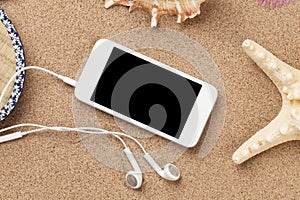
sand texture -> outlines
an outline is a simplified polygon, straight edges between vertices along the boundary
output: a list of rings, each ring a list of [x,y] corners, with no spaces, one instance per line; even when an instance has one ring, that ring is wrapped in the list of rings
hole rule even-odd
[[[300,145],[298,141],[285,143],[269,150],[253,158],[241,165],[234,164],[231,158],[234,151],[251,136],[270,122],[278,113],[281,107],[281,97],[277,89],[269,79],[243,51],[242,42],[248,38],[263,46],[283,61],[300,70],[300,2],[281,9],[272,10],[260,7],[253,1],[208,0],[201,5],[202,14],[181,24],[177,24],[175,16],[162,16],[157,28],[166,28],[181,33],[192,39],[206,49],[216,64],[224,82],[227,100],[226,119],[222,133],[213,150],[204,158],[199,158],[200,143],[195,147],[186,151],[175,163],[181,171],[182,176],[180,181],[174,183],[163,180],[154,172],[143,173],[144,180],[142,188],[136,191],[127,187],[125,183],[125,173],[108,167],[96,159],[88,152],[77,133],[66,133],[45,131],[41,133],[28,136],[20,140],[0,145],[0,199],[300,199]],[[121,6],[104,9],[104,1],[96,0],[38,0],[1,0],[0,5],[11,19],[20,35],[24,48],[27,65],[35,65],[44,67],[76,79],[94,44],[99,38],[108,38],[134,28],[150,28],[150,19],[147,12],[139,9],[129,13],[127,8]],[[13,113],[1,124],[1,128],[15,124],[28,122],[51,125],[75,126],[73,108],[73,88],[67,86],[53,77],[38,71],[27,71],[23,92]],[[142,53],[192,75],[199,77],[183,59],[168,53],[152,49],[142,51]],[[119,130],[113,117],[98,111],[102,127],[111,130]],[[158,146],[167,143],[163,139],[156,137],[141,141],[150,152]],[[130,143],[134,152],[138,149]]]

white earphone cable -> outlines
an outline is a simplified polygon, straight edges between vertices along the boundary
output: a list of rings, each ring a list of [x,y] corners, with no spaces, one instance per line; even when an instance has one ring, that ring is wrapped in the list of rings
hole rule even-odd
[[[75,87],[76,83],[76,81],[68,77],[63,76],[56,73],[47,69],[41,67],[35,66],[27,66],[29,67],[25,67],[17,71],[10,79],[7,83],[2,92],[0,98],[0,104],[2,101],[4,96],[8,89],[10,85],[14,80],[16,77],[17,76],[21,74],[21,72],[28,70],[33,69],[39,70],[50,74],[58,78],[68,84],[74,87]]]
[[[148,153],[146,151],[140,142],[133,137],[129,135],[123,133],[117,132],[108,131],[103,129],[90,127],[77,128],[61,127],[50,127],[36,124],[29,123],[25,124],[22,124],[16,125],[2,129],[1,128],[0,133],[3,132],[16,128],[27,126],[31,126],[40,128],[31,131],[23,132],[17,132],[20,133],[21,137],[28,134],[33,133],[44,130],[67,131],[77,131],[81,132],[95,134],[99,134],[101,131],[101,134],[110,134],[114,136],[122,142],[122,144],[126,147],[127,147],[126,143],[124,141],[120,136],[126,137],[132,140],[137,144],[138,144],[144,153]],[[0,96],[0,103],[2,102],[3,98],[9,87],[16,77],[17,76],[21,74],[21,72],[32,69],[39,70],[45,72],[54,76],[71,86],[75,87],[76,85],[76,81],[70,78],[56,73],[50,70],[41,67],[35,66],[27,66],[17,71],[10,79],[4,88]]]
[[[28,131],[22,132],[17,132],[23,136],[30,134],[35,133],[46,130],[59,131],[71,131],[84,132],[81,130],[76,128],[60,127],[48,127],[44,128],[39,128]],[[119,136],[115,134],[110,132],[111,131],[105,131],[101,132],[88,132],[89,133],[96,134],[104,134],[102,135],[108,134],[113,135],[115,137],[123,144],[124,148],[128,148],[128,147],[123,139]],[[86,131],[83,133],[87,133]]]
[[[138,140],[131,136],[124,133],[109,131],[103,129],[91,127],[81,127],[77,128],[63,127],[50,127],[42,125],[36,124],[29,123],[25,124],[20,124],[11,126],[0,130],[0,133],[3,132],[17,128],[24,127],[35,127],[39,129],[30,130],[32,131],[21,132],[19,133],[23,136],[40,131],[44,130],[63,131],[77,131],[82,133],[95,134],[104,134],[102,135],[109,134],[114,136],[121,141],[125,148],[126,147],[127,147],[126,143],[124,141],[120,136],[126,137],[134,141],[140,147],[142,151],[146,154],[147,152],[143,146]],[[1,143],[1,139],[0,141]]]
[[[72,130],[73,131],[78,128],[57,127],[50,127],[42,125],[30,123],[25,123],[27,124],[20,124],[11,126],[0,130],[0,134],[1,132],[5,132],[16,128],[25,127],[36,127],[39,129],[30,130],[32,131],[20,132],[21,134],[22,132],[22,136],[29,135],[27,134],[38,132],[44,130],[50,130],[61,131]],[[120,140],[120,142],[124,145],[125,149],[127,146],[123,139],[118,136],[119,135],[111,134],[114,136],[118,139]],[[0,138],[0,142],[1,144],[1,140]],[[91,127],[90,129],[92,129]],[[104,129],[103,131],[105,131]]]

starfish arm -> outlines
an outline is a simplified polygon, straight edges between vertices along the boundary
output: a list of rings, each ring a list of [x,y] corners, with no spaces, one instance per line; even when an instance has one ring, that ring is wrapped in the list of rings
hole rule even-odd
[[[300,140],[300,71],[281,61],[261,46],[250,40],[245,40],[243,43],[243,49],[247,54],[266,74],[273,82],[275,84],[282,96],[282,109],[275,119],[264,128],[259,131],[248,140],[234,153],[232,158],[235,163],[239,164],[260,153],[279,144],[289,141],[296,140]]]
[[[232,157],[233,161],[237,164],[240,164],[252,157],[275,146],[288,141],[296,140],[300,140],[300,132],[298,128],[300,127],[296,126],[292,123],[291,123],[290,119],[286,117],[290,112],[290,108],[285,106],[281,110],[277,117],[272,121],[265,127],[259,131],[248,140],[241,146],[236,150]]]
[[[300,77],[300,71],[290,66],[274,56],[274,55],[255,42],[248,39],[243,42],[243,48],[247,55],[259,66],[274,83],[279,90],[282,95],[284,95],[284,91],[297,81]],[[299,97],[300,99],[300,95],[299,93]]]

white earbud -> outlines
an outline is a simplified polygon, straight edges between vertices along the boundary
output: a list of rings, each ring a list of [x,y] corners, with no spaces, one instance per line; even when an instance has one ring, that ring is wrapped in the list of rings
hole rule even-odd
[[[161,169],[160,167],[154,160],[150,155],[151,154],[147,153],[144,156],[144,157],[147,161],[159,175],[163,178],[171,181],[175,181],[179,179],[180,177],[180,172],[178,168],[175,165],[171,164],[166,164],[164,167],[164,169]]]
[[[134,156],[128,147],[123,150],[127,157],[130,163],[134,169],[134,171],[129,171],[126,175],[126,181],[128,186],[134,189],[137,189],[141,187],[142,181],[142,173],[140,168]]]

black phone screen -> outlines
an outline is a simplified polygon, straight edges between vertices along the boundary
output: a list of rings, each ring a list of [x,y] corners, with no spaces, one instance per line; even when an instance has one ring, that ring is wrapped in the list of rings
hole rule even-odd
[[[114,47],[104,69],[90,100],[94,102],[146,125],[176,138],[179,138],[198,95],[201,89],[202,85],[158,66],[154,64],[129,53]]]

